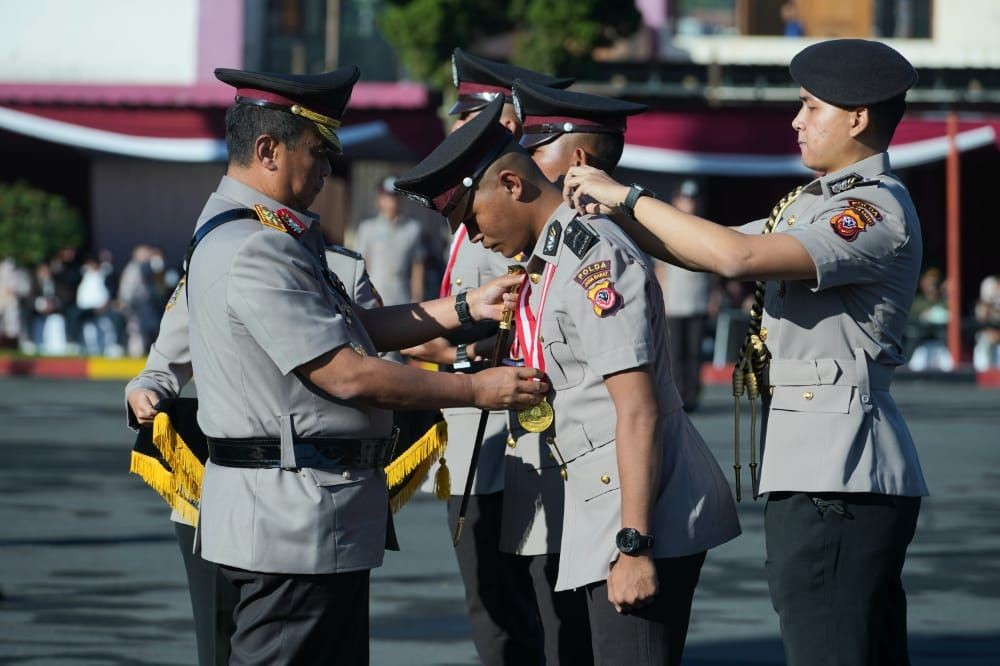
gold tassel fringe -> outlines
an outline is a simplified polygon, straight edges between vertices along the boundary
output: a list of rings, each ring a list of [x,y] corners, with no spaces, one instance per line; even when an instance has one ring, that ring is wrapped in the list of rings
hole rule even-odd
[[[182,497],[197,502],[201,495],[201,485],[204,472],[204,466],[192,452],[184,440],[174,428],[167,414],[162,412],[155,417],[152,436],[153,442],[174,473],[178,491]]]
[[[198,509],[196,504],[182,497],[178,487],[177,479],[173,473],[168,470],[155,458],[132,451],[129,472],[137,475],[166,501],[168,505],[180,515],[182,519],[195,526],[198,520]]]
[[[408,476],[420,467],[423,463],[428,461],[432,463],[442,456],[447,444],[447,425],[443,420],[435,424],[419,439],[403,453],[384,468],[387,485],[390,490],[403,483],[408,481]]]
[[[395,514],[408,502],[417,491],[428,473],[433,461],[429,459],[419,464],[407,481],[397,488],[394,493],[390,498],[390,506],[393,514]]]

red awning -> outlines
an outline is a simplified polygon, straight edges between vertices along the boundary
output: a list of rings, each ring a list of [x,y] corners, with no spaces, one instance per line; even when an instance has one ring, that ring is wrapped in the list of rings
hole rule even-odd
[[[634,169],[674,173],[757,176],[795,175],[810,173],[801,163],[790,116],[767,109],[751,110],[712,110],[675,112],[652,111],[630,118],[625,147],[620,166]],[[945,118],[908,116],[898,128],[890,149],[891,162],[898,169],[943,159],[947,151]],[[960,123],[958,141],[960,151],[995,145],[1000,135],[1000,117],[981,120],[966,120]]]

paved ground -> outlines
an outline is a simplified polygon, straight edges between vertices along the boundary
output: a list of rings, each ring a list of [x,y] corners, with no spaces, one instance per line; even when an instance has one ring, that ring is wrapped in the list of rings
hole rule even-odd
[[[123,425],[120,383],[5,378],[0,381],[0,651],[0,664],[194,664],[192,627],[181,562],[161,500],[127,472],[130,437]],[[900,382],[895,392],[916,436],[933,497],[925,502],[904,578],[910,595],[911,661],[915,666],[998,665],[1000,655],[1000,393],[962,384]],[[462,591],[443,518],[444,506],[431,498],[418,497],[399,514],[398,527],[404,552],[387,554],[386,565],[374,574],[372,590],[372,663],[377,666],[475,664],[461,603]],[[744,501],[740,506],[745,535],[710,554],[697,595],[685,664],[692,666],[783,664],[777,628],[762,576],[762,503]],[[724,389],[712,388],[695,420],[725,468],[729,469],[731,417]]]

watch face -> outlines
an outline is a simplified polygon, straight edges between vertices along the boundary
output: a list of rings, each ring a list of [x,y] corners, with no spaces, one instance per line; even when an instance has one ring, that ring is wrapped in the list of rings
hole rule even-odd
[[[618,549],[622,552],[628,554],[635,553],[639,546],[639,532],[632,528],[626,528],[619,531],[616,538]]]

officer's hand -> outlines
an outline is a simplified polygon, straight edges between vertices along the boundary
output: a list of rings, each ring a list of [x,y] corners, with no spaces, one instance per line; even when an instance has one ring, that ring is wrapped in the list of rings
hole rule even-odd
[[[523,367],[499,367],[484,370],[469,377],[473,387],[475,406],[482,409],[512,409],[519,410],[538,404],[550,389],[548,383],[542,380],[543,375],[538,369]]]
[[[486,319],[493,320],[501,319],[504,309],[512,309],[504,304],[508,301],[504,297],[510,290],[520,285],[523,280],[523,275],[507,275],[495,279],[475,289],[470,290],[467,294],[467,299],[472,317],[478,321]]]
[[[129,406],[136,418],[139,425],[151,425],[153,422],[157,413],[155,406],[160,400],[159,396],[154,392],[148,389],[142,388],[136,388],[129,392],[126,397]]]
[[[651,603],[658,591],[658,579],[653,560],[649,555],[641,555],[635,556],[621,555],[611,566],[611,570],[607,581],[608,599],[618,612],[625,613],[635,610]]]
[[[628,193],[629,187],[622,185],[600,170],[589,166],[576,166],[570,168],[565,176],[564,183],[563,195],[573,208],[583,213],[611,215],[624,200]]]
[[[401,354],[427,362],[442,364],[453,364],[455,361],[455,347],[446,338],[440,337],[432,339],[426,343],[405,349],[400,350]]]

